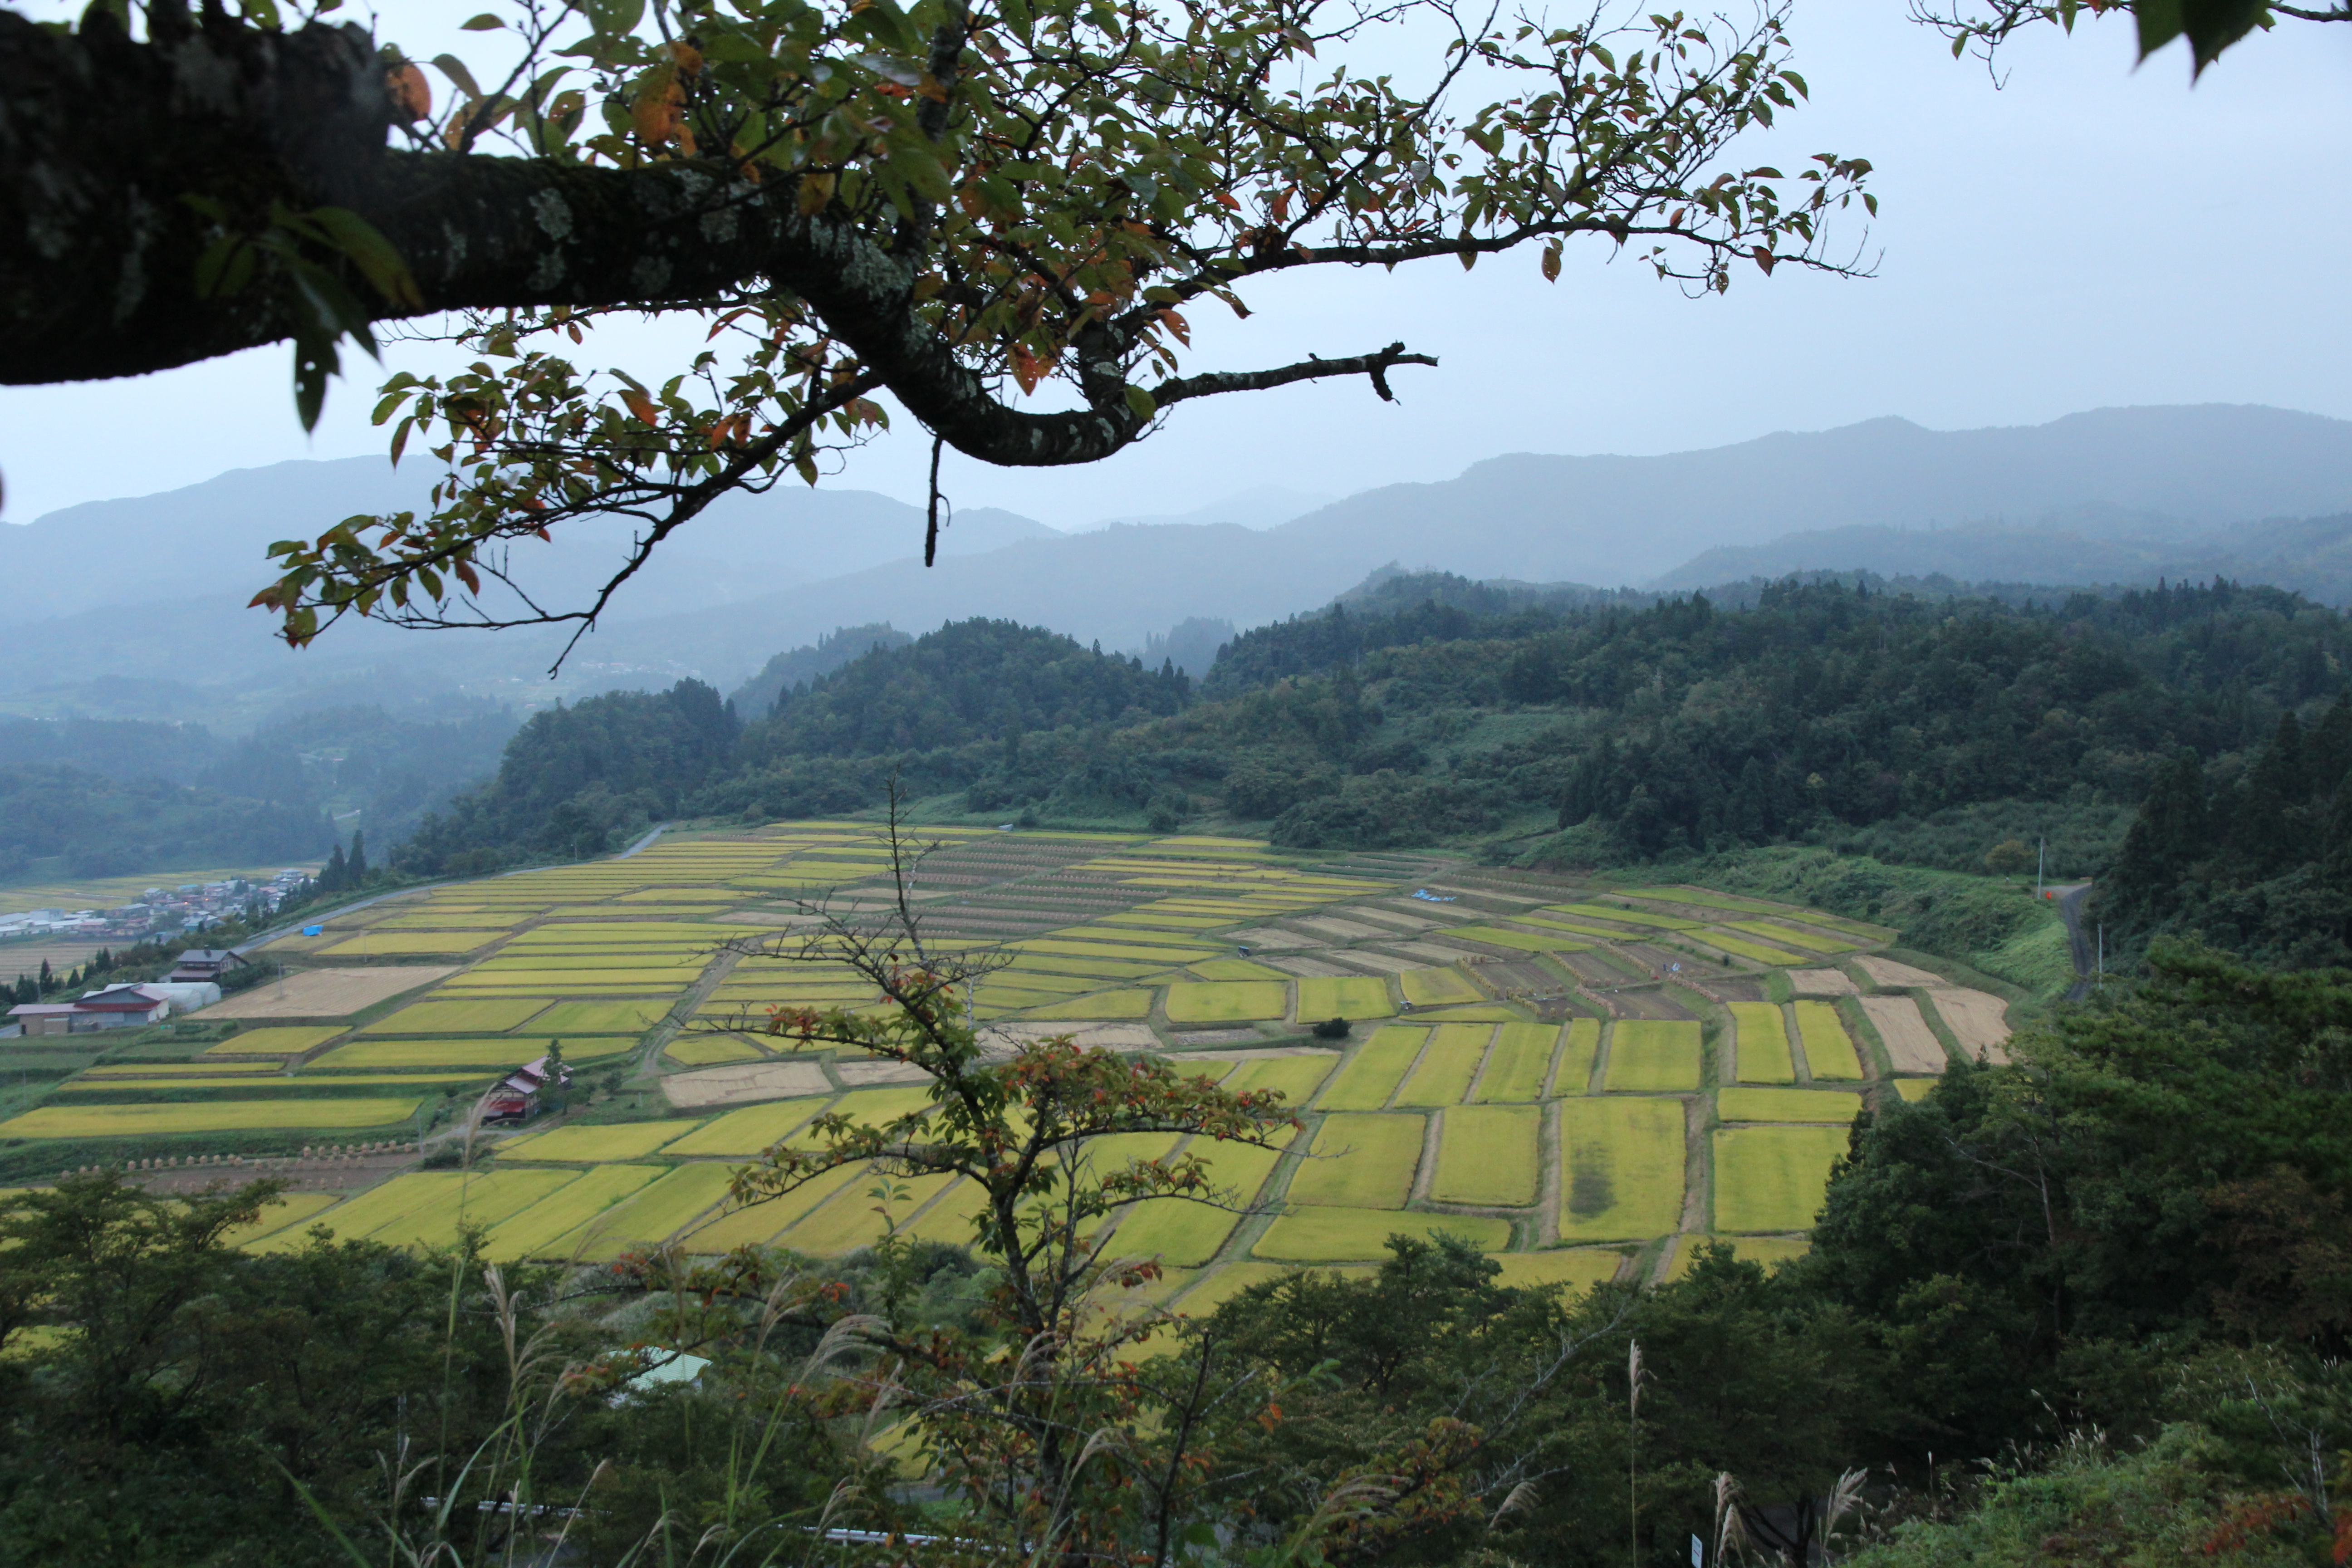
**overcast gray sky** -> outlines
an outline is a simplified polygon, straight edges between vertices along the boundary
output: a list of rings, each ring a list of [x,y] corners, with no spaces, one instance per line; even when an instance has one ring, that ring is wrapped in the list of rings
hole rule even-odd
[[[1503,451],[1660,453],[1896,414],[1937,429],[2032,423],[2104,405],[2256,402],[2352,418],[2352,331],[2340,280],[2352,244],[2352,138],[2344,133],[2352,27],[2290,24],[2235,48],[2192,89],[2178,47],[2134,69],[2127,22],[2085,23],[2073,38],[2037,36],[2005,56],[2005,90],[1905,18],[1903,0],[1797,0],[1791,32],[1814,98],[1756,150],[1785,166],[1820,150],[1867,156],[1878,166],[1877,277],[1863,281],[1743,272],[1727,298],[1693,301],[1599,246],[1570,253],[1558,285],[1541,282],[1534,253],[1460,268],[1282,279],[1254,293],[1251,322],[1194,317],[1198,367],[1248,368],[1405,342],[1442,357],[1442,369],[1399,372],[1400,405],[1382,405],[1359,382],[1194,405],[1144,446],[1090,469],[1006,471],[950,458],[945,487],[959,506],[1000,505],[1066,528],[1111,513],[1180,512],[1259,484],[1340,495],[1387,482],[1443,479]],[[0,390],[0,460],[11,522],[79,501],[166,489],[233,468],[383,450],[366,419],[375,367],[335,386],[319,432],[306,438],[294,417],[282,345],[136,381]],[[926,447],[908,426],[829,482],[919,500]],[[389,361],[424,370],[434,351],[410,347]],[[405,5],[391,0],[383,31],[397,37]]]

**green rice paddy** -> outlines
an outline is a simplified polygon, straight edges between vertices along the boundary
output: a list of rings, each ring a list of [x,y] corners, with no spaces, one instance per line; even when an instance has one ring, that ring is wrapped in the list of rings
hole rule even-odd
[[[1317,1108],[1326,1110],[1370,1110],[1384,1108],[1421,1051],[1430,1030],[1391,1026],[1377,1031],[1337,1073],[1322,1093]]]
[[[1842,1126],[1849,1124],[1861,1110],[1861,1095],[1855,1091],[1743,1087],[1724,1089],[1717,1093],[1717,1115],[1725,1122],[1832,1122]]]
[[[1495,1028],[1487,1024],[1454,1022],[1435,1026],[1421,1059],[1397,1093],[1394,1103],[1401,1107],[1435,1108],[1456,1104],[1465,1099],[1485,1058]]]
[[[1792,1006],[1810,1074],[1815,1079],[1851,1081],[1864,1078],[1860,1058],[1835,1006],[1823,1001],[1799,1000]]]
[[[1567,1026],[1559,1059],[1552,1079],[1551,1091],[1555,1096],[1581,1095],[1587,1093],[1600,1051],[1601,1025],[1598,1020],[1579,1017]]]
[[[1659,1020],[1621,1020],[1611,1026],[1604,1088],[1611,1092],[1673,1092],[1696,1090],[1701,1085],[1703,1059],[1701,1026],[1696,1022]]]
[[[1409,970],[1399,975],[1399,983],[1406,999],[1419,1007],[1460,1003],[1479,1003],[1486,1000],[1485,994],[1457,970],[1449,967]]]
[[[1535,1106],[1507,1105],[1459,1106],[1444,1112],[1431,1197],[1441,1204],[1522,1207],[1535,1204],[1541,1177],[1539,1150],[1542,1111]]]
[[[1556,1026],[1511,1023],[1500,1026],[1471,1099],[1479,1103],[1532,1102],[1542,1096],[1561,1032]],[[1581,1080],[1575,1085],[1575,1091],[1581,1092]]]
[[[1559,1100],[1561,1165],[1559,1234],[1564,1240],[1610,1241],[1641,1239],[1669,1234],[1679,1227],[1685,1194],[1685,1114],[1679,1100],[1611,1098]]]
[[[390,1037],[503,1032],[517,1027],[550,1005],[545,1000],[486,1000],[444,1001],[428,1000],[413,1004],[359,1031],[363,1035]]]
[[[1847,1150],[1847,1133],[1843,1127],[1784,1127],[1743,1126],[1718,1129],[1713,1136],[1715,1229],[1726,1232],[1787,1232],[1810,1228],[1822,1205],[1831,1167]]]
[[[1727,1005],[1735,1022],[1737,1078],[1740,1083],[1785,1084],[1795,1082],[1794,1065],[1779,1006],[1766,1003],[1734,1002]]]
[[[1393,1016],[1395,1009],[1385,981],[1367,976],[1307,977],[1297,981],[1297,1017],[1304,1023],[1339,1017],[1354,1020]]]
[[[1331,1207],[1302,1207],[1278,1215],[1251,1251],[1257,1258],[1303,1263],[1318,1263],[1357,1260],[1374,1263],[1388,1257],[1388,1237],[1399,1234],[1428,1242],[1440,1233],[1454,1235],[1481,1250],[1498,1250],[1508,1245],[1511,1232],[1508,1221],[1485,1216]]]
[[[1291,1203],[1370,1208],[1403,1208],[1410,1194],[1423,1153],[1427,1120],[1422,1116],[1396,1114],[1345,1114],[1326,1116],[1306,1159],[1291,1180],[1287,1194]]]
[[[1256,981],[1175,982],[1166,989],[1166,1015],[1173,1023],[1215,1023],[1280,1018],[1288,1011],[1286,986],[1281,983]]]

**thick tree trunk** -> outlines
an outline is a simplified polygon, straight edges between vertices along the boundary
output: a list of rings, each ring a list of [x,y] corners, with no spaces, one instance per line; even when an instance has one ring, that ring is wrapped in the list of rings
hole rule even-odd
[[[200,25],[157,5],[151,41],[132,41],[99,11],[75,34],[52,31],[0,9],[0,384],[39,384],[147,374],[289,337],[285,301],[257,286],[223,298],[199,298],[195,273],[215,228],[182,197],[204,195],[258,225],[275,202],[293,210],[347,207],[380,230],[415,275],[422,303],[397,308],[352,273],[350,290],[380,319],[468,309],[680,303],[772,287],[804,300],[924,426],[969,456],[1015,467],[1096,461],[1133,441],[1150,423],[1127,405],[1118,377],[1089,378],[1094,407],[1033,415],[1003,405],[911,309],[909,269],[849,224],[800,213],[788,180],[754,184],[722,167],[675,162],[626,172],[549,160],[392,150],[383,70],[362,28],[313,25],[293,33],[265,33],[209,14]],[[1395,363],[1434,363],[1395,346],[1378,354],[1159,384],[1157,404],[1345,374],[1381,376]]]

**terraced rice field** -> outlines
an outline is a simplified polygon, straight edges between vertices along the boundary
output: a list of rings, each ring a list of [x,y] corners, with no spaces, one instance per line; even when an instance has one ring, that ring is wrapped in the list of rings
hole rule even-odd
[[[1490,925],[1453,927],[1447,933],[1452,939],[1531,952],[1582,952],[1591,950],[1592,943],[1561,932],[1541,930],[1511,929]]]
[[[782,1100],[751,1106],[725,1113],[667,1145],[667,1153],[680,1156],[747,1158],[760,1153],[788,1138],[835,1102],[829,1098]]]
[[[1323,1110],[1373,1110],[1385,1107],[1426,1043],[1430,1030],[1392,1026],[1381,1029],[1355,1053],[1325,1087],[1317,1107]]]
[[[1713,1134],[1715,1226],[1722,1232],[1790,1232],[1810,1228],[1822,1205],[1831,1167],[1846,1151],[1848,1138],[1843,1128],[1744,1126],[1719,1129]]]
[[[1403,1208],[1410,1194],[1423,1153],[1427,1120],[1420,1115],[1389,1114],[1326,1115],[1307,1158],[1292,1179],[1287,1194],[1290,1203],[1370,1208]]]
[[[547,1001],[520,1000],[425,1001],[413,1004],[361,1030],[363,1035],[391,1037],[487,1033],[497,1033],[513,1029],[547,1007]]]
[[[1895,1073],[1941,1075],[1949,1061],[1945,1048],[1926,1022],[1914,1000],[1906,995],[1884,996],[1873,995],[1859,998],[1860,1005],[1885,1047]]]
[[[1314,1055],[1255,1060],[1243,1063],[1223,1081],[1223,1087],[1236,1092],[1246,1090],[1274,1090],[1284,1094],[1286,1106],[1294,1110],[1306,1105],[1330,1072],[1338,1055],[1318,1053]]]
[[[478,1068],[488,1070],[510,1069],[545,1055],[551,1040],[541,1037],[483,1039],[384,1040],[363,1038],[331,1049],[309,1065],[311,1073],[331,1073],[370,1068]],[[626,1053],[635,1048],[635,1041],[623,1037],[582,1037],[564,1041],[564,1059],[575,1065]]]
[[[1289,1011],[1286,985],[1277,982],[1178,982],[1168,986],[1166,1006],[1168,1018],[1176,1023],[1233,1022],[1280,1018]]]
[[[1700,1086],[1703,1069],[1702,1030],[1696,1022],[1644,1019],[1617,1021],[1610,1028],[1608,1062],[1604,1088],[1611,1092],[1669,1092],[1696,1090]]]
[[[1563,1285],[1579,1291],[1614,1279],[1626,1260],[1619,1252],[1592,1249],[1558,1249],[1549,1251],[1499,1254],[1493,1258],[1501,1269],[1494,1282],[1506,1287],[1521,1288]]]
[[[1296,1263],[1363,1270],[1391,1235],[1454,1230],[1498,1256],[1505,1281],[1582,1287],[1660,1267],[1686,1223],[1777,1246],[1808,1222],[1823,1146],[1843,1137],[1859,1098],[1808,1084],[1864,1081],[1864,1061],[1830,1005],[1736,1004],[1717,1066],[1742,1086],[1713,1089],[1698,1016],[1721,1016],[1681,978],[1785,969],[1835,961],[1902,990],[1937,990],[1939,1015],[1966,1038],[1986,1011],[1941,978],[1906,966],[1898,984],[1869,969],[1890,933],[1792,907],[1685,887],[1612,891],[1412,856],[1295,857],[1244,839],[947,828],[919,874],[933,942],[1000,959],[971,1003],[982,1024],[1118,1050],[1157,1049],[1234,1089],[1277,1089],[1305,1125],[1296,1152],[1212,1145],[1213,1171],[1248,1204],[1271,1192],[1275,1212],[1251,1217],[1179,1200],[1152,1200],[1117,1218],[1114,1251],[1159,1255],[1176,1274],[1158,1294],[1197,1311]],[[779,1201],[730,1209],[729,1173],[779,1142],[813,1146],[812,1120],[829,1108],[877,1121],[928,1108],[929,1095],[853,1050],[778,1054],[709,1026],[783,1006],[872,1008],[875,987],[835,960],[799,961],[789,936],[713,965],[727,942],[776,938],[795,898],[827,888],[871,900],[887,866],[872,824],[815,821],[659,841],[635,856],[429,889],[330,921],[326,939],[288,944],[287,995],[217,1015],[257,1026],[169,1059],[112,1059],[0,1129],[0,1155],[53,1139],[248,1136],[271,1150],[420,1120],[452,1128],[480,1086],[562,1042],[566,1061],[644,1118],[486,1136],[498,1157],[460,1186],[418,1171],[348,1201],[299,1205],[238,1239],[261,1247],[298,1247],[310,1221],[425,1245],[455,1238],[459,1219],[488,1225],[490,1256],[599,1258],[670,1240],[698,1252],[767,1244],[837,1254],[881,1234],[871,1172],[839,1170]],[[911,1235],[969,1243],[981,1194],[969,1181],[900,1183],[891,1217]],[[1335,1016],[1359,1022],[1350,1039],[1308,1041],[1306,1026]],[[699,1032],[667,1024],[704,976]],[[1685,1205],[1685,1171],[1713,1169],[1707,1202]]]
[[[200,1054],[205,1058],[268,1055],[285,1057],[300,1056],[344,1032],[340,1026],[273,1026],[245,1030],[206,1048]]]
[[[1552,1079],[1552,1094],[1563,1096],[1587,1094],[1599,1055],[1602,1029],[1599,1020],[1581,1018],[1571,1020],[1565,1029],[1560,1054]]]
[[[1604,1098],[1559,1101],[1562,1187],[1559,1227],[1563,1240],[1619,1241],[1668,1235],[1679,1227],[1685,1191],[1685,1115],[1681,1101],[1668,1099]]]
[[[463,1226],[491,1227],[552,1196],[578,1178],[575,1173],[559,1168],[497,1170],[460,1177],[457,1184],[442,1186],[432,1198],[369,1233],[369,1238],[404,1247],[442,1247],[457,1246]],[[396,1177],[375,1192],[388,1192],[406,1183],[432,1182],[439,1173]],[[334,1225],[334,1209],[319,1215],[319,1223]]]
[[[1485,1060],[1495,1026],[1483,1023],[1444,1023],[1433,1029],[1422,1058],[1397,1092],[1394,1102],[1398,1107],[1437,1108],[1456,1104],[1465,1099]]]
[[[680,1121],[652,1121],[601,1125],[584,1124],[565,1125],[500,1144],[500,1160],[597,1164],[642,1159],[697,1130],[698,1123]]]
[[[1342,976],[1339,977],[1303,977],[1297,982],[1297,1016],[1303,1023],[1339,1017],[1353,1020],[1392,1016],[1396,1011],[1385,981],[1370,976]]]
[[[1855,1091],[1742,1087],[1721,1089],[1717,1095],[1717,1115],[1725,1122],[1832,1122],[1842,1126],[1849,1124],[1862,1109],[1861,1096]]]
[[[690,1066],[705,1066],[766,1059],[767,1053],[748,1041],[732,1036],[705,1036],[685,1037],[674,1041],[666,1047],[663,1054],[668,1060]]]
[[[1479,1206],[1528,1207],[1536,1202],[1541,1176],[1540,1157],[1541,1110],[1532,1105],[1460,1106],[1444,1112],[1431,1195],[1438,1203]]]
[[[1726,1247],[1738,1261],[1755,1263],[1769,1268],[1777,1264],[1802,1256],[1809,1248],[1807,1242],[1798,1237],[1761,1236],[1691,1236],[1681,1238],[1665,1277],[1670,1280],[1684,1279],[1692,1271],[1703,1248],[1709,1244]]]
[[[1862,1066],[1853,1042],[1833,1004],[1801,999],[1792,1005],[1810,1075],[1816,1080],[1854,1081],[1864,1078]]]
[[[0,1124],[0,1139],[150,1138],[165,1135],[249,1131],[305,1130],[337,1131],[387,1126],[410,1120],[421,1102],[414,1098],[387,1097],[358,1099],[216,1100],[179,1103],[40,1106]]]
[[[1511,1232],[1508,1221],[1485,1216],[1328,1207],[1298,1207],[1278,1215],[1251,1251],[1257,1258],[1302,1263],[1320,1263],[1384,1257],[1389,1237],[1399,1234],[1428,1241],[1442,1232],[1454,1235],[1486,1251],[1499,1251],[1508,1245]]]
[[[1786,1084],[1795,1082],[1794,1065],[1780,1008],[1770,1004],[1733,1002],[1727,1005],[1735,1021],[1737,1077],[1740,1083]]]
[[[1559,1026],[1512,1023],[1496,1027],[1495,1041],[1470,1099],[1481,1103],[1529,1103],[1541,1098],[1562,1033]],[[1580,1093],[1581,1080],[1575,1087]]]
[[[1418,968],[1404,971],[1399,977],[1401,986],[1407,1000],[1420,1007],[1486,1001],[1485,994],[1465,976],[1451,968]]]

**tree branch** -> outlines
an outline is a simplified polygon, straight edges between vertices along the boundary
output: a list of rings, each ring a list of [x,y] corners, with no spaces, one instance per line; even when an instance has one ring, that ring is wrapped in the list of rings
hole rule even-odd
[[[288,35],[213,26],[169,53],[95,25],[61,36],[0,11],[0,214],[26,242],[0,247],[1,382],[21,384],[149,373],[279,340],[290,331],[285,305],[255,290],[208,300],[196,295],[196,262],[215,237],[212,223],[176,197],[235,186],[239,207],[342,205],[377,227],[406,263],[419,291],[415,304],[394,304],[352,279],[377,320],[465,310],[693,302],[764,281],[804,299],[875,376],[936,435],[968,456],[1006,467],[1090,463],[1121,449],[1149,429],[1151,415],[1118,396],[1081,410],[1033,414],[1006,405],[912,307],[912,269],[842,219],[801,212],[788,181],[757,184],[707,163],[666,163],[624,172],[540,159],[397,152],[383,145],[390,116],[379,64],[359,28],[313,26]],[[1166,381],[1150,389],[1153,410],[1199,397],[1336,375],[1369,374],[1383,398],[1390,367],[1436,362],[1393,346],[1374,354]],[[112,269],[89,266],[93,255],[117,258]]]

